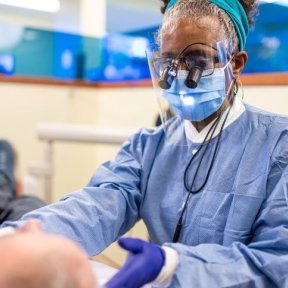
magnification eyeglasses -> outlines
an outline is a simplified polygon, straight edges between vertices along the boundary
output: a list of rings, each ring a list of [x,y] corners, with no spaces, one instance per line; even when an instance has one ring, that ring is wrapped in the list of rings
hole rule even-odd
[[[174,58],[168,55],[165,55],[157,57],[157,56],[153,59],[152,64],[155,72],[159,79],[158,84],[160,88],[166,90],[170,88],[179,70],[185,70],[189,71],[188,75],[185,81],[185,85],[189,88],[196,88],[201,77],[212,75],[216,66],[221,66],[219,54],[218,49],[212,46],[202,43],[192,43],[187,46]]]

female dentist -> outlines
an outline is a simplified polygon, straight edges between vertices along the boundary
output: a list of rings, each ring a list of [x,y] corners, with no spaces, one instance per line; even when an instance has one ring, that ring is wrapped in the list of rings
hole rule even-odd
[[[91,255],[97,254],[130,229],[138,220],[143,219],[149,232],[151,243],[139,239],[123,238],[118,243],[130,252],[127,262],[107,284],[107,288],[140,287],[147,283],[169,287],[288,287],[288,209],[285,197],[287,189],[287,173],[283,174],[288,162],[288,119],[244,104],[237,96],[239,76],[247,60],[247,54],[244,50],[246,37],[256,11],[256,0],[172,0],[163,2],[164,19],[158,34],[156,47],[147,52],[153,83],[161,110],[166,111],[169,105],[176,115],[168,120],[162,112],[163,125],[155,130],[141,130],[124,143],[115,160],[107,162],[98,168],[86,187],[68,195],[58,202],[25,215],[21,221],[34,218],[41,222],[46,231],[63,234],[77,242]],[[6,223],[6,225],[19,226],[22,222]]]

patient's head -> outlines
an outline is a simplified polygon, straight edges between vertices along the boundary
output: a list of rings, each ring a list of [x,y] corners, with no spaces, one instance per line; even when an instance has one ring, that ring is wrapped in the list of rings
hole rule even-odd
[[[1,257],[0,270],[0,287],[18,288],[93,288],[97,287],[95,278],[90,264],[84,252],[75,244],[71,241],[61,236],[52,235],[35,231],[36,229],[32,224],[32,230],[25,228],[11,235],[3,236],[0,240],[0,253]]]

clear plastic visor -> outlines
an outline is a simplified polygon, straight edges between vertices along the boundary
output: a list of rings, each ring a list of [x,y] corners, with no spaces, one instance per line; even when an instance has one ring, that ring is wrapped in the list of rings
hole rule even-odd
[[[160,117],[165,130],[166,137],[170,142],[182,145],[189,145],[189,141],[185,140],[185,129],[184,125],[185,121],[194,122],[199,122],[203,121],[214,113],[219,110],[224,101],[227,96],[232,79],[231,67],[228,64],[231,55],[222,43],[218,42],[213,45],[202,43],[192,43],[186,47],[177,55],[163,55],[159,49],[152,46],[147,51],[147,56],[154,90],[158,104]]]

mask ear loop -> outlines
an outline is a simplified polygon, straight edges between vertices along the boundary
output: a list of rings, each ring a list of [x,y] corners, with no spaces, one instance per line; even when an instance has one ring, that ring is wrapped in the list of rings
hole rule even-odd
[[[230,106],[232,106],[234,102],[235,96],[236,98],[238,93],[239,87],[238,83],[239,81],[239,77],[234,77],[232,72],[232,68],[230,65],[232,61],[234,56],[232,55],[228,62],[225,64],[224,69],[230,69],[230,71],[228,71],[228,76],[232,77],[231,78],[230,82],[229,87],[226,92],[226,97],[230,104]],[[233,92],[232,90],[233,88]]]
[[[242,83],[239,77],[235,78],[231,81],[231,86],[233,87],[233,92],[229,98],[227,98],[229,101],[231,106],[232,106],[236,97],[239,97],[243,102],[244,96],[244,91]],[[235,84],[232,86],[233,82]],[[240,90],[240,94],[239,96],[239,92]],[[228,89],[231,90],[231,88]]]
[[[238,78],[237,81],[237,87],[236,96],[240,97],[240,98],[243,102],[244,98],[244,88],[242,82],[240,78]],[[240,95],[238,95],[238,94],[240,90]]]

